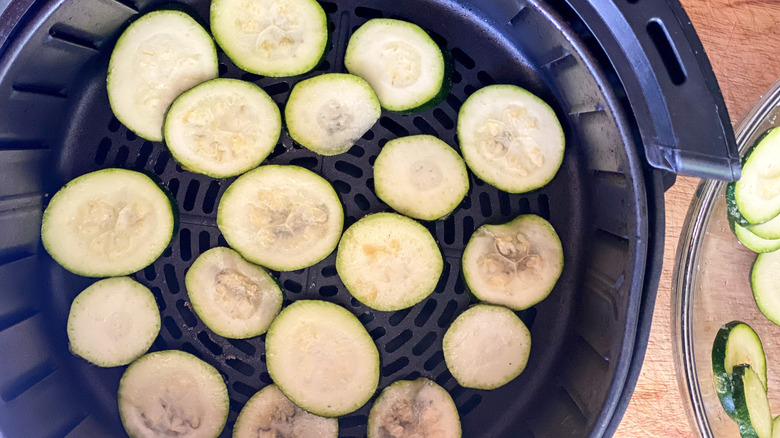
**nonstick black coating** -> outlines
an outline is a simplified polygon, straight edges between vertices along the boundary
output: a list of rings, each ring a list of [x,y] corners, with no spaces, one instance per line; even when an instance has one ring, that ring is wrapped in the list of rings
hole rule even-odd
[[[345,207],[347,227],[366,214],[391,210],[373,193],[372,164],[385,142],[403,135],[434,134],[457,149],[455,129],[458,109],[469,94],[492,83],[511,83],[527,88],[551,104],[562,120],[568,147],[560,172],[548,186],[531,194],[510,196],[470,175],[471,191],[455,212],[445,220],[424,223],[435,237],[445,258],[444,272],[435,293],[414,307],[396,312],[374,312],[351,297],[335,273],[335,253],[311,268],[276,274],[286,297],[285,304],[301,299],[322,299],[340,304],[358,316],[376,342],[381,356],[380,390],[395,380],[426,376],[449,390],[461,414],[464,436],[554,437],[597,435],[625,378],[627,338],[632,340],[637,283],[640,289],[646,248],[637,237],[642,233],[644,201],[635,153],[616,119],[620,114],[593,76],[599,73],[568,39],[567,25],[544,4],[499,2],[480,9],[471,4],[430,0],[374,1],[347,0],[321,3],[328,16],[332,42],[321,65],[313,72],[294,78],[266,78],[242,72],[220,51],[220,76],[251,81],[263,87],[282,108],[295,82],[325,72],[344,72],[343,55],[350,34],[366,20],[380,16],[414,21],[429,32],[452,59],[452,92],[439,106],[414,115],[383,113],[381,119],[348,153],[333,157],[321,157],[295,145],[285,132],[267,163],[300,165],[319,173],[334,185]],[[198,255],[209,248],[226,245],[216,226],[216,210],[220,197],[233,179],[217,180],[182,170],[173,160],[163,144],[141,140],[112,116],[105,90],[107,59],[117,34],[114,30],[84,63],[65,93],[61,135],[39,166],[47,195],[78,175],[105,167],[131,168],[156,175],[174,196],[180,211],[178,232],[162,257],[134,277],[154,291],[164,324],[152,350],[171,348],[186,350],[215,366],[225,377],[231,397],[226,437],[246,399],[271,382],[265,366],[264,336],[245,340],[228,340],[211,333],[192,311],[183,282],[186,270]],[[460,387],[447,370],[441,350],[442,336],[453,319],[474,302],[464,284],[460,263],[462,250],[474,230],[484,224],[504,223],[523,213],[535,213],[551,221],[564,245],[565,269],[551,297],[533,308],[518,313],[532,331],[533,347],[528,367],[518,379],[495,391],[479,391]],[[38,245],[36,266],[42,279],[37,310],[1,327],[7,331],[39,318],[46,334],[46,366],[24,375],[10,393],[0,385],[4,402],[13,402],[43,379],[62,374],[74,389],[59,397],[72,398],[76,413],[58,430],[88,437],[98,432],[122,434],[116,403],[116,391],[123,368],[100,369],[68,353],[65,326],[71,299],[93,281],[70,274],[54,263]],[[339,421],[341,437],[364,437],[370,403]],[[22,425],[7,426],[1,413],[0,425],[9,437],[25,436]],[[208,1],[195,1],[188,5],[207,23]],[[84,41],[71,37],[69,43],[84,45]]]

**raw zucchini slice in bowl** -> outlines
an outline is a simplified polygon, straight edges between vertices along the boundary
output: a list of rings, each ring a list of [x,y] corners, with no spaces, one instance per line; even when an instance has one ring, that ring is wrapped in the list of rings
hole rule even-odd
[[[736,182],[734,192],[736,203],[741,214],[750,224],[759,224],[769,221],[780,214],[780,158],[780,128],[771,130],[759,140],[747,154],[743,166],[741,179]]]
[[[780,251],[759,254],[752,268],[751,275],[751,286],[754,298],[759,309],[767,318],[776,324],[780,325]]]
[[[135,21],[122,33],[113,50],[109,62],[107,78],[107,89],[110,105],[117,119],[142,138],[153,141],[162,141],[164,116],[170,105],[181,93],[200,83],[218,77],[218,63],[215,45],[209,34],[192,17],[178,10],[159,10],[144,15]]]
[[[772,423],[772,438],[780,438],[780,416],[776,416],[778,417],[775,417]]]
[[[261,75],[274,77],[293,76],[305,73],[313,69],[322,58],[328,42],[327,18],[324,11],[316,0],[288,0],[281,2],[274,0],[212,0],[210,10],[211,29],[217,42],[231,60],[239,67],[249,72]]]
[[[362,218],[346,230],[339,244],[336,261],[336,270],[349,292],[362,303],[376,310],[389,311],[404,309],[418,303],[431,294],[436,286],[443,269],[443,257],[432,235],[424,226],[409,218],[393,213],[377,213]]]
[[[530,354],[531,346],[531,335],[524,323],[510,310],[504,307],[482,304],[478,304],[468,309],[455,319],[443,337],[443,352],[446,364],[450,372],[462,387],[489,390],[503,386],[519,376],[525,368]]]
[[[215,79],[199,85],[185,92],[174,101],[167,114],[164,127],[166,143],[173,157],[184,167],[193,172],[201,173],[216,178],[223,178],[238,175],[258,166],[273,150],[277,143],[281,132],[281,116],[279,108],[266,92],[256,85],[236,79]]]
[[[199,256],[186,273],[185,280],[187,291],[194,310],[200,318],[214,333],[227,338],[241,339],[257,336],[266,332],[272,321],[281,309],[283,297],[281,290],[275,281],[264,269],[245,260],[235,250],[219,247],[210,249]]]
[[[730,417],[735,418],[735,409],[733,397],[733,388],[731,377],[735,365],[747,364],[755,371],[765,387],[767,386],[767,372],[766,359],[761,341],[753,329],[745,323],[738,321],[733,321],[720,328],[713,343],[712,360],[716,391],[724,409]]]
[[[424,220],[436,220],[449,214],[459,205],[469,190],[468,173],[464,161],[454,149],[438,138],[428,135],[418,135],[394,139],[387,142],[376,159],[374,166],[374,185],[377,196],[398,212],[411,217]]]
[[[259,391],[249,399],[240,412],[233,429],[233,438],[282,437],[323,438],[338,438],[338,419],[321,417],[307,412],[296,405],[285,396],[279,389],[277,385],[272,384]]]
[[[346,152],[374,125],[381,115],[381,108],[375,93],[365,80],[355,75],[334,73],[320,75],[297,83],[290,93],[285,109],[285,120],[290,136],[297,142],[315,153],[330,156]]]
[[[737,423],[742,438],[772,438],[772,419],[766,389],[758,374],[748,365],[736,365],[732,374],[733,390],[734,412],[733,417]]]
[[[564,132],[555,112],[542,100],[528,91],[513,85],[490,85],[477,91],[467,98],[458,113],[457,130],[461,151],[468,167],[485,182],[510,193],[526,193],[542,187],[551,181],[562,164],[565,146]]]
[[[301,300],[293,303],[284,309],[271,325],[266,337],[266,363],[271,377],[285,395],[297,405],[311,413],[326,417],[334,417],[348,414],[363,406],[376,391],[379,379],[379,353],[371,337],[357,318],[347,310],[335,304],[323,301]]]
[[[113,367],[127,364],[146,353],[159,333],[161,323],[159,311],[154,297],[149,289],[128,277],[117,277],[98,281],[84,290],[73,300],[67,322],[67,330],[70,348],[73,353],[100,367]]]
[[[747,228],[742,226],[737,223],[733,223],[732,226],[735,234],[742,245],[755,252],[762,253],[772,252],[780,249],[780,239],[774,240],[767,239],[760,237],[753,232],[752,228]]]
[[[399,20],[378,18],[369,20],[354,32],[349,41],[346,51],[344,62],[348,71],[365,79],[375,91],[383,108],[398,112],[406,112],[424,108],[436,102],[448,92],[449,87],[445,80],[445,61],[440,48],[423,29],[412,23]]]
[[[540,302],[550,294],[562,272],[564,263],[563,249],[559,237],[550,223],[537,215],[522,215],[505,224],[499,225],[484,225],[475,231],[464,250],[462,262],[464,277],[471,292],[481,301],[504,306],[516,310],[526,309]]]
[[[763,239],[768,240],[776,240],[780,239],[780,214],[774,218],[762,224],[750,225],[746,227],[751,233]]]
[[[215,368],[190,354],[175,350],[167,350],[147,354],[131,364],[124,373],[119,383],[118,398],[119,412],[124,427],[129,436],[135,438],[147,437],[170,436],[193,438],[215,438],[222,432],[227,420],[229,404],[227,387],[220,374]]]
[[[229,245],[251,262],[279,271],[289,271],[308,267],[327,257],[336,248],[343,229],[344,211],[333,186],[320,176],[306,169],[296,166],[264,165],[237,178],[224,193],[218,207],[217,223]]]
[[[419,378],[415,380],[403,380],[397,381],[385,388],[375,402],[371,409],[368,420],[368,429],[367,433],[369,438],[378,438],[393,437],[400,438],[423,437],[458,438],[462,435],[458,411],[449,393],[443,388],[431,380],[424,378]]]
[[[121,169],[104,169],[77,177],[68,183],[53,196],[43,215],[41,237],[44,246],[53,259],[69,271],[86,277],[102,277],[126,275],[143,269],[159,257],[171,240],[174,227],[174,212],[168,196],[152,179],[142,173]]]

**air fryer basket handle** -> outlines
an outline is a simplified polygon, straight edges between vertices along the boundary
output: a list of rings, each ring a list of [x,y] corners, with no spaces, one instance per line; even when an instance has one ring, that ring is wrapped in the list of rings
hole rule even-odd
[[[714,73],[700,41],[687,15],[677,0],[644,0],[635,2],[607,0],[566,0],[586,24],[605,50],[622,83],[635,116],[644,145],[647,160],[652,166],[681,174],[724,180],[736,180],[740,177],[741,167],[733,129]]]

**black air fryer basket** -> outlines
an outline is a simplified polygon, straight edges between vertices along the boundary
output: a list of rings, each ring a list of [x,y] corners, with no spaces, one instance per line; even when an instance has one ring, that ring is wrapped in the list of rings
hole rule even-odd
[[[456,113],[467,96],[482,86],[506,82],[527,88],[551,104],[562,121],[567,139],[566,155],[558,176],[545,188],[523,196],[504,193],[471,176],[471,191],[458,209],[445,220],[424,223],[436,237],[445,258],[445,270],[433,295],[408,310],[378,313],[353,300],[336,275],[334,254],[309,269],[277,274],[288,303],[301,299],[322,299],[338,303],[356,314],[377,343],[381,356],[380,390],[395,380],[426,376],[449,390],[460,412],[465,437],[598,437],[613,434],[630,398],[643,359],[662,260],[664,223],[663,190],[675,181],[672,171],[730,180],[739,177],[739,162],[725,106],[702,47],[682,8],[673,0],[332,0],[320,2],[328,15],[332,44],[319,68],[299,77],[276,79],[244,73],[220,52],[220,76],[249,80],[263,87],[281,106],[295,82],[323,72],[343,71],[344,48],[351,33],[370,17],[391,17],[413,21],[428,31],[453,58],[452,92],[440,105],[416,115],[383,114],[379,122],[348,153],[333,157],[320,157],[293,143],[285,133],[267,162],[300,165],[321,174],[335,186],[345,206],[347,226],[366,214],[389,209],[373,194],[372,163],[387,140],[410,134],[433,134],[456,147]],[[144,141],[119,123],[109,108],[105,86],[107,60],[117,37],[135,15],[164,5],[156,0],[8,0],[0,5],[0,353],[0,435],[10,438],[124,436],[115,401],[122,368],[100,369],[68,353],[65,325],[72,298],[95,280],[72,275],[54,263],[40,244],[41,213],[51,195],[73,177],[105,167],[122,167],[156,173],[174,196],[180,209],[179,231],[162,257],[133,277],[153,290],[164,322],[152,349],[183,349],[215,366],[226,380],[230,397],[227,437],[239,410],[253,393],[270,383],[264,356],[264,337],[232,341],[215,335],[192,313],[183,281],[186,269],[203,250],[226,244],[215,224],[216,205],[232,179],[216,180],[185,171],[172,160],[164,144]],[[503,223],[521,213],[535,213],[549,220],[561,235],[566,263],[562,277],[548,300],[519,314],[532,331],[533,346],[527,370],[510,384],[492,391],[465,390],[446,370],[440,340],[451,321],[471,303],[461,274],[460,255],[473,230],[486,223]],[[364,437],[370,404],[339,420],[341,437]],[[208,0],[190,0],[187,5],[208,23]]]

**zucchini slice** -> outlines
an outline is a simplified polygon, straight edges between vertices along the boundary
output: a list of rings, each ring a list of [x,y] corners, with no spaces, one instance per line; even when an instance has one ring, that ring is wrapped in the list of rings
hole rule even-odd
[[[464,250],[462,262],[464,276],[469,289],[479,300],[493,304],[502,305],[515,310],[526,309],[540,302],[550,294],[562,272],[564,264],[563,249],[559,238],[551,224],[539,216],[533,215],[521,215],[507,223],[500,225],[484,225],[475,231]]]
[[[377,213],[362,218],[346,230],[339,244],[336,260],[336,269],[341,279],[350,293],[362,303],[376,310],[389,311],[404,309],[418,303],[431,294],[435,288],[443,269],[443,261],[441,253],[432,235],[424,226],[413,220],[394,213]]]
[[[131,438],[171,436],[193,438],[216,438],[224,428],[228,414],[229,403],[227,387],[220,374],[215,368],[190,354],[175,350],[167,350],[147,354],[130,365],[124,373],[119,383],[118,398],[119,413],[126,432]]]
[[[233,438],[284,437],[317,438],[336,438],[338,434],[338,421],[334,418],[325,418],[306,412],[288,399],[279,389],[277,385],[272,384],[259,391],[248,400],[239,414],[233,429]]]
[[[58,191],[52,198],[43,215],[41,235],[43,245],[50,255],[67,270],[76,274],[88,277],[122,276],[141,270],[157,259],[171,241],[174,228],[174,214],[168,195],[151,179],[142,173],[121,169],[104,169],[75,178]]]
[[[381,109],[377,96],[365,80],[355,75],[333,73],[320,75],[297,83],[292,90],[285,108],[285,119],[291,138],[315,153],[330,156],[346,152],[374,125],[381,115]]]
[[[755,252],[762,253],[772,252],[780,249],[780,240],[771,240],[760,237],[753,233],[751,228],[747,228],[742,226],[737,223],[733,223],[732,226],[735,234],[742,245]]]
[[[531,335],[522,320],[510,310],[504,307],[483,304],[479,304],[470,308],[457,317],[445,334],[443,340],[443,352],[446,364],[450,372],[462,387],[489,390],[503,386],[519,376],[525,368],[530,354],[531,346]]]
[[[762,137],[748,154],[743,166],[742,177],[735,185],[735,200],[739,211],[750,224],[759,224],[769,221],[780,214],[780,159],[780,129],[772,129]]]
[[[274,77],[293,76],[305,73],[313,69],[323,57],[328,41],[327,17],[324,11],[317,1],[310,0],[212,0],[210,10],[210,19],[211,29],[217,42],[229,58],[239,67],[249,72],[261,75]]]
[[[195,260],[185,276],[186,287],[193,308],[200,318],[214,333],[227,338],[241,339],[257,336],[266,332],[273,319],[280,311],[283,298],[281,290],[275,281],[264,269],[245,260],[235,251],[229,248],[217,247],[204,252]]]
[[[279,108],[266,92],[254,84],[234,79],[215,79],[199,85],[185,92],[174,101],[167,114],[164,127],[166,143],[173,157],[184,167],[191,171],[217,178],[236,176],[258,166],[273,150],[277,143],[281,132],[281,116]]]
[[[775,240],[780,239],[780,214],[774,218],[762,224],[751,225],[746,228],[753,234],[763,239],[768,240]]]
[[[457,130],[461,151],[468,167],[485,182],[510,193],[523,193],[535,190],[549,183],[559,170],[564,156],[565,140],[563,129],[555,113],[549,105],[528,91],[513,85],[490,85],[477,91],[467,98],[459,111],[457,125]]]
[[[376,92],[382,107],[391,111],[402,112],[411,111],[425,107],[438,99],[448,87],[445,83],[445,62],[440,48],[424,30],[415,24],[400,20],[379,18],[369,20],[354,32],[348,43],[344,60],[345,66],[349,72],[365,79]]]
[[[399,438],[426,437],[451,438],[461,438],[461,426],[458,412],[450,394],[443,388],[429,379],[419,378],[413,381],[407,380],[396,381],[383,390],[371,409],[368,419],[368,438],[384,438],[388,437]]]
[[[418,135],[394,139],[386,143],[374,163],[374,185],[377,196],[398,212],[411,217],[424,220],[436,220],[449,214],[459,205],[469,190],[468,172],[462,158],[454,149],[438,138],[428,135]]]
[[[70,348],[73,353],[100,367],[113,367],[127,364],[141,356],[149,349],[157,336],[161,326],[160,314],[153,295],[149,289],[128,277],[117,277],[98,281],[81,292],[72,302],[67,323],[67,330]]]
[[[727,414],[733,418],[735,414],[731,376],[735,365],[747,364],[757,373],[766,389],[767,383],[767,372],[766,359],[761,341],[753,329],[745,323],[738,321],[733,321],[722,326],[718,332],[713,343],[712,360],[716,391],[723,407]]]
[[[751,286],[754,298],[759,309],[767,318],[776,324],[780,325],[780,251],[759,254],[752,268],[751,275]]]
[[[303,409],[320,416],[331,417],[345,415],[358,409],[368,401],[377,389],[379,377],[379,353],[371,337],[357,318],[347,310],[335,304],[323,301],[301,300],[286,307],[272,323],[266,338],[266,362],[270,376],[288,398]]]
[[[110,105],[117,119],[140,137],[153,141],[162,141],[164,116],[170,105],[181,93],[200,83],[218,77],[218,64],[216,48],[209,34],[192,17],[178,10],[160,10],[145,14],[130,25],[119,38],[111,54],[107,77],[107,89]]]
[[[332,186],[320,176],[304,168],[288,165],[264,165],[241,176],[226,189],[219,204],[217,218],[218,225],[229,245],[251,262],[279,271],[289,271],[305,268],[321,261],[335,249],[343,229],[344,212],[338,196]]]
[[[772,438],[780,438],[780,416],[776,416],[778,417],[775,417],[772,423]]]
[[[736,365],[732,374],[734,409],[734,418],[739,428],[742,438],[772,438],[772,419],[766,390],[760,376],[748,365]]]
[[[751,225],[741,214],[737,205],[735,197],[735,190],[736,182],[730,182],[726,187],[725,197],[727,205],[727,212],[728,218],[732,231],[735,231],[733,224],[738,224],[744,227],[748,227]]]

